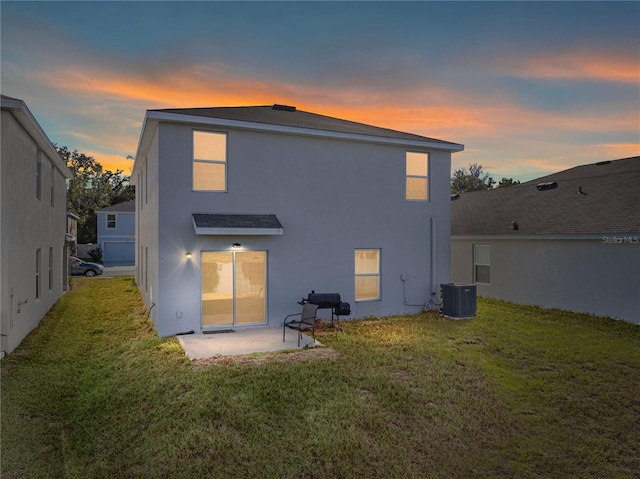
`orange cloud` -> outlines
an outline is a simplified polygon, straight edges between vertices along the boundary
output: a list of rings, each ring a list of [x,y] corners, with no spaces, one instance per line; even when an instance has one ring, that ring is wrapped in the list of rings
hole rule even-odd
[[[562,135],[568,132],[585,132],[614,133],[637,131],[637,111],[598,111],[598,123],[594,126],[593,111],[577,111],[549,112],[527,109],[505,97],[489,97],[473,92],[460,92],[432,86],[396,91],[376,91],[353,88],[330,90],[311,84],[302,85],[278,82],[270,79],[249,79],[233,74],[223,65],[183,65],[179,72],[148,74],[107,70],[101,71],[66,66],[63,71],[40,71],[37,78],[42,84],[92,105],[80,112],[88,122],[100,118],[100,138],[92,138],[81,133],[71,133],[93,149],[102,144],[102,149],[92,155],[109,170],[121,169],[128,173],[132,164],[123,158],[135,151],[144,110],[153,108],[261,105],[280,103],[296,105],[299,109],[465,144],[470,149],[482,145],[485,152],[468,152],[455,155],[457,161],[489,163],[482,158],[497,158],[500,151],[510,150],[514,156],[500,163],[506,171],[535,165],[541,173],[556,171],[562,166],[557,145],[562,145]],[[626,156],[601,147],[599,159]],[[526,144],[528,155],[525,159],[514,159]],[[572,162],[577,156],[575,152],[565,152]]]
[[[568,80],[601,80],[612,82],[637,84],[640,80],[640,65],[637,59],[612,55],[608,53],[599,55],[593,52],[564,52],[549,55],[527,58],[522,61],[518,60],[509,60],[508,68],[512,74],[518,77]]]
[[[461,106],[415,106],[416,100],[438,96],[440,103],[446,104],[446,98],[454,95],[450,92],[413,92],[412,96],[404,92],[395,94],[367,93],[356,89],[327,92],[321,88],[239,78],[228,75],[220,68],[197,65],[190,69],[160,77],[149,78],[142,75],[125,76],[112,72],[97,75],[82,69],[65,68],[64,75],[59,72],[40,73],[41,81],[58,90],[72,92],[75,97],[82,96],[94,99],[101,97],[106,101],[129,102],[140,106],[141,112],[147,109],[181,107],[265,105],[275,103],[293,104],[302,109],[361,122],[432,136],[435,129],[440,131],[461,128],[483,128],[483,122],[480,111]],[[300,98],[305,99],[304,104],[299,103]]]
[[[602,158],[623,158],[627,157],[640,156],[640,143],[609,143],[605,144],[596,144],[590,146],[601,154]]]
[[[547,128],[576,131],[591,131],[594,127],[591,115],[580,112],[551,113],[525,109],[507,99],[491,98],[434,87],[417,90],[392,92],[364,92],[357,88],[328,91],[316,86],[303,86],[272,81],[248,79],[229,74],[224,66],[195,65],[182,68],[180,72],[160,76],[125,74],[110,71],[87,73],[85,69],[67,67],[63,72],[40,73],[42,81],[57,89],[92,98],[102,97],[106,101],[128,102],[139,106],[141,111],[154,108],[263,105],[275,103],[293,104],[302,109],[347,119],[430,136],[464,130],[478,134],[498,133],[505,130]],[[637,117],[615,111],[612,115],[599,114],[598,131],[622,131],[637,123]]]
[[[95,150],[90,150],[83,153],[92,157],[106,169],[114,172],[117,170],[121,170],[124,175],[130,175],[133,167],[133,160],[126,159],[126,158],[116,154],[110,154]]]

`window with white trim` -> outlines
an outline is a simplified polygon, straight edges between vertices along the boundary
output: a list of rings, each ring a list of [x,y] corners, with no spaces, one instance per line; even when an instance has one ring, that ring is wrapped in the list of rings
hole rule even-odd
[[[144,183],[144,203],[148,205],[148,182],[149,184],[148,177],[148,160],[145,159],[144,168],[144,175],[146,179]],[[142,194],[142,187],[140,191],[141,196]]]
[[[223,133],[218,133],[202,131],[193,131],[193,190],[198,191],[226,191],[227,187],[226,149],[227,135]]]
[[[56,170],[55,165],[51,164],[51,184],[50,188],[51,202],[50,201],[51,207],[55,207],[55,190]]]
[[[41,275],[40,277],[41,271],[41,249],[37,248],[36,250],[36,254],[35,283],[35,296],[36,300],[39,300],[41,296]]]
[[[140,192],[144,191],[145,184],[144,180],[143,171],[141,171],[138,176],[138,184]],[[143,195],[141,194],[136,194],[136,197],[139,198],[139,209],[142,210],[143,208]]]
[[[39,201],[41,199],[42,179],[42,166],[41,151],[37,149],[36,175],[36,197]]]
[[[486,284],[490,284],[490,245],[473,245],[474,283]]]
[[[355,301],[372,301],[381,299],[380,290],[380,249],[355,249]]]
[[[429,157],[428,153],[406,152],[406,200],[429,201],[428,177],[429,171]]]
[[[144,246],[144,280],[145,292],[148,292],[148,247]]]
[[[109,229],[115,229],[117,226],[117,215],[115,214],[107,214],[107,223],[106,227]]]
[[[53,291],[53,247],[49,247],[49,254],[48,275],[48,287],[49,291]]]

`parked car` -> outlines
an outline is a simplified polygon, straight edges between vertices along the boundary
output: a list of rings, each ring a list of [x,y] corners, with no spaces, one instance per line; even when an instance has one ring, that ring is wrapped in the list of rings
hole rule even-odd
[[[70,257],[70,274],[73,276],[80,276],[93,277],[97,275],[102,275],[104,271],[104,266],[96,263],[86,262],[80,259],[75,257]]]

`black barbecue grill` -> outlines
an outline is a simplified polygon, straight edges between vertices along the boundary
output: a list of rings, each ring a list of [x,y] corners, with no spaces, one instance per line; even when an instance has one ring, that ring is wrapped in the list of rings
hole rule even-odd
[[[339,316],[347,316],[351,314],[350,305],[348,302],[342,302],[341,299],[340,294],[336,293],[316,293],[313,290],[307,297],[302,299],[298,304],[304,304],[309,303],[318,305],[318,309],[332,309],[332,324],[335,316],[339,324]]]

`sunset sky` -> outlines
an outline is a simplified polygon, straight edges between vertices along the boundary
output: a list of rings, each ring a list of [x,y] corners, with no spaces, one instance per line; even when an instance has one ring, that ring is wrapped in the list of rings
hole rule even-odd
[[[90,154],[107,168],[130,172],[132,164],[126,155],[134,155],[146,109],[283,104],[294,105],[299,109],[464,144],[466,151],[452,155],[452,170],[478,162],[498,180],[503,177],[527,180],[584,163],[640,155],[640,2],[168,2],[13,2],[1,1],[1,93],[24,100],[53,143]]]

